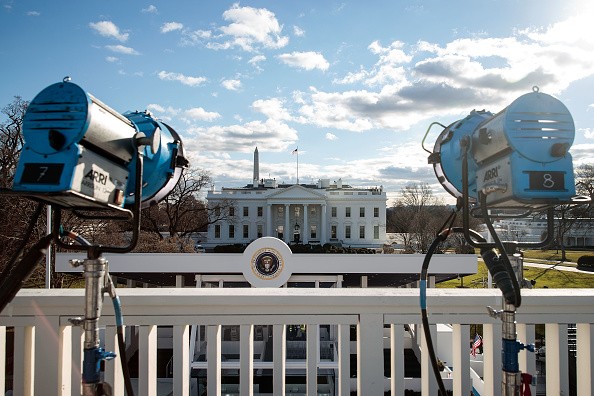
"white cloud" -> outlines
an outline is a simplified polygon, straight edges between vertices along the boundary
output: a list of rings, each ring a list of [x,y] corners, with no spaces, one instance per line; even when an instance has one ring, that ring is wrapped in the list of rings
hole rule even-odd
[[[204,77],[198,77],[186,76],[180,73],[176,73],[163,71],[158,72],[158,76],[161,80],[168,81],[177,81],[185,85],[192,86],[192,87],[201,85],[208,80]]]
[[[114,63],[118,61],[119,59],[119,58],[112,56],[108,56],[105,58],[107,62]]]
[[[242,86],[242,84],[240,80],[234,79],[230,79],[228,80],[224,80],[220,83],[225,89],[235,91],[239,90]]]
[[[541,92],[556,95],[576,81],[594,75],[594,37],[583,27],[591,25],[591,19],[585,14],[543,29],[519,31],[507,37],[480,37],[456,39],[442,45],[423,41],[411,46],[398,41],[383,46],[378,40],[369,44],[368,49],[377,58],[373,64],[360,66],[355,70],[333,80],[334,84],[348,84],[353,86],[348,90],[323,90],[314,88],[293,95],[295,104],[299,105],[295,121],[321,127],[361,131],[381,129],[405,130],[418,123],[430,120],[460,118],[475,108],[498,112],[518,96],[531,91],[533,86],[538,85]],[[587,130],[583,135],[591,137],[594,132]]]
[[[89,23],[90,27],[102,36],[115,39],[121,42],[127,41],[129,37],[129,34],[120,32],[120,29],[113,22],[109,21],[102,21],[98,22],[93,22]]]
[[[230,23],[219,28],[223,35],[223,42],[217,42],[209,43],[209,47],[215,49],[226,49],[234,47],[238,47],[246,51],[253,51],[260,47],[271,49],[276,49],[281,48],[287,45],[289,41],[288,37],[282,35],[282,27],[276,18],[275,14],[266,9],[261,9],[250,7],[241,7],[237,3],[223,13],[223,19]]]
[[[301,28],[298,26],[293,26],[293,34],[298,37],[301,37],[305,36],[305,31]]]
[[[198,108],[193,108],[185,110],[184,114],[189,118],[193,120],[206,121],[213,121],[221,117],[220,113],[214,112],[208,112],[201,107],[196,107]]]
[[[183,29],[184,25],[182,23],[174,22],[167,22],[162,25],[160,29],[161,33],[166,33]]]
[[[291,116],[288,110],[284,106],[284,101],[278,98],[271,98],[273,99],[261,100],[257,100],[252,103],[252,108],[253,110],[263,114],[267,117],[274,120],[280,120],[287,121],[291,120]]]
[[[157,7],[153,5],[149,5],[148,7],[141,10],[142,13],[146,13],[157,14],[158,12],[158,11]]]
[[[187,131],[190,135],[189,139],[184,139],[184,144],[190,152],[193,148],[200,151],[231,152],[251,152],[256,145],[261,151],[287,151],[297,140],[297,131],[286,124],[275,120],[269,119],[263,122],[261,121],[254,121],[239,125],[215,126],[206,128],[200,127],[189,128]]]
[[[42,15],[41,14],[41,13],[37,11],[30,11],[25,14],[28,16],[34,16],[34,17]]]
[[[583,133],[584,137],[588,139],[594,139],[594,128],[582,128],[577,131]]]
[[[330,141],[333,141],[338,140],[338,137],[335,135],[331,133],[326,133],[325,138]]]
[[[107,45],[109,46],[104,47],[113,52],[119,53],[127,55],[138,55],[141,54],[132,48],[121,45]]]
[[[300,68],[307,70],[319,69],[323,71],[327,70],[329,68],[329,64],[322,54],[318,52],[295,52],[282,54],[277,57],[284,63],[290,66]]]
[[[267,58],[263,55],[256,55],[249,60],[248,63],[249,64],[255,67],[256,69],[261,70],[262,70],[260,67],[260,62],[264,62],[266,59]]]

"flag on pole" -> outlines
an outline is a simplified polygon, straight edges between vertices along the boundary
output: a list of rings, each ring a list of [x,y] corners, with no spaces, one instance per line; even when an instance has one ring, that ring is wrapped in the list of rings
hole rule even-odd
[[[479,348],[482,344],[482,337],[477,333],[475,336],[472,346],[470,354],[474,357],[475,357],[477,352]]]
[[[298,153],[298,148],[296,148],[296,149],[292,151],[293,156],[294,155]]]

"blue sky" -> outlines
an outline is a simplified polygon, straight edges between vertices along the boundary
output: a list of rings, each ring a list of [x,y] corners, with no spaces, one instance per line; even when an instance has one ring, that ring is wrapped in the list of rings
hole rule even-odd
[[[444,195],[420,146],[427,125],[436,120],[446,125],[467,115],[473,108],[497,112],[536,85],[562,100],[573,114],[576,125],[576,137],[572,151],[575,163],[594,162],[594,35],[590,32],[594,14],[590,1],[512,0],[458,1],[377,0],[371,1],[150,1],[34,1],[0,0],[0,106],[5,107],[17,94],[29,101],[42,89],[67,77],[119,112],[148,109],[180,132],[193,166],[210,172],[217,188],[242,186],[251,181],[253,148],[260,149],[260,175],[293,184],[296,177],[296,157],[290,153],[299,146],[299,182],[315,182],[321,178],[344,181],[355,186],[383,186],[393,199],[407,182],[428,182],[437,195]]]

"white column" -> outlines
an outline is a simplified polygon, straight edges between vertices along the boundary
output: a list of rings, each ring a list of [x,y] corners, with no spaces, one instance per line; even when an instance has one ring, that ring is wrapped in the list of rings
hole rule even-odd
[[[322,245],[328,242],[327,235],[327,207],[325,203],[321,204],[321,220],[320,225],[321,223],[320,238],[320,242]]]
[[[427,351],[428,346],[427,345],[424,333],[419,336],[421,336],[421,390],[422,395],[434,395],[438,393],[438,387],[436,379],[432,369],[432,364]],[[437,354],[438,347],[437,342],[437,326],[433,324],[430,324],[428,329],[421,325],[419,327],[422,332],[429,331]]]
[[[272,232],[272,226],[273,222],[272,213],[272,204],[267,204],[266,207],[265,228],[264,232],[265,232],[264,236],[274,236]]]
[[[221,354],[222,350],[221,335],[221,325],[209,325],[206,327],[207,333],[206,335],[207,339],[207,360],[208,364],[207,375],[207,395],[220,395],[222,390],[221,365]]]
[[[483,324],[483,350],[484,368],[483,370],[485,374],[484,379],[484,395],[489,396],[502,395],[502,358],[501,354],[502,346],[502,326],[500,322],[495,324]]]
[[[384,373],[383,350],[383,315],[379,313],[377,314],[360,314],[357,329],[357,353],[358,357],[357,364],[357,390],[359,395],[382,395],[384,392]]]
[[[567,324],[547,323],[545,327],[546,357],[546,393],[552,395],[569,395],[569,384],[567,371],[568,363]]]
[[[189,325],[177,325],[173,327],[173,394],[179,396],[187,396],[189,395],[190,367],[189,332],[190,334]]]
[[[309,240],[309,236],[308,215],[308,204],[304,204],[303,207],[304,216],[303,225],[302,230],[303,228],[302,237],[302,242],[303,244],[307,244]]]
[[[518,354],[519,370],[523,373],[527,373],[532,375],[536,375],[536,358],[535,353],[530,352],[525,349]],[[535,340],[535,329],[534,325],[530,324],[521,324],[516,324],[517,336],[517,340],[522,343],[526,345],[530,344],[534,344]],[[532,394],[536,393],[536,387],[531,387]]]
[[[291,230],[290,221],[290,215],[289,211],[290,209],[290,205],[285,203],[284,207],[285,213],[285,224],[283,234],[284,232],[284,242],[289,243],[291,239],[290,230]]]
[[[138,391],[139,395],[156,396],[157,372],[157,326],[153,325],[148,325],[144,326],[140,326],[139,333],[139,368]]]
[[[404,376],[404,326],[401,324],[390,324],[391,366],[391,395],[394,396],[404,395],[405,391]]]
[[[319,324],[307,324],[306,351],[306,386],[308,395],[317,395],[317,372],[319,345]]]
[[[0,354],[0,394],[4,393],[5,389],[6,379],[5,373],[6,363],[6,355],[3,350]],[[6,346],[6,326],[0,326],[0,345]]]
[[[273,395],[285,395],[286,383],[285,379],[286,363],[286,345],[285,341],[286,337],[286,326],[282,324],[280,325],[273,325]]]
[[[242,324],[240,327],[240,389],[240,395],[253,396],[253,365],[254,343],[254,324]]]
[[[472,388],[472,384],[470,374],[469,346],[470,332],[470,325],[454,324],[452,335],[453,339],[452,345],[454,373],[453,384],[453,395],[470,395]]]
[[[338,396],[350,396],[350,324],[340,324],[338,327],[338,365],[339,369]]]
[[[31,326],[15,326],[14,331],[14,366],[13,389],[14,395],[22,395],[24,396],[33,395],[34,390],[34,386],[33,382],[35,377],[35,351],[34,349],[35,327]]]
[[[124,395],[125,383],[124,385],[123,373],[121,364],[119,346],[117,340],[117,326],[106,326],[105,333],[105,349],[108,351],[112,351],[117,354],[116,358],[110,361],[105,364],[105,381],[112,386],[113,394],[116,395]],[[72,342],[76,344],[76,341]],[[78,378],[78,379],[80,383],[80,378]],[[73,392],[74,395],[77,392]]]
[[[577,324],[576,344],[577,348],[576,367],[578,367],[577,374],[577,395],[590,395],[594,394],[594,383],[592,379],[594,376],[594,366],[591,359],[594,357],[594,344],[593,339],[594,333],[592,330],[593,325],[588,323],[584,323],[580,324]]]

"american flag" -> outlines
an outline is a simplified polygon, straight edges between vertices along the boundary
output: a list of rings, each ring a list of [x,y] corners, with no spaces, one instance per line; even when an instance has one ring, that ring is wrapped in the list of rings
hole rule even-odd
[[[297,148],[291,152],[293,153],[291,154],[297,154],[298,152],[298,148]]]
[[[471,352],[470,352],[473,357],[476,356],[478,349],[482,344],[482,337],[477,333],[475,336],[474,340],[472,345]]]

